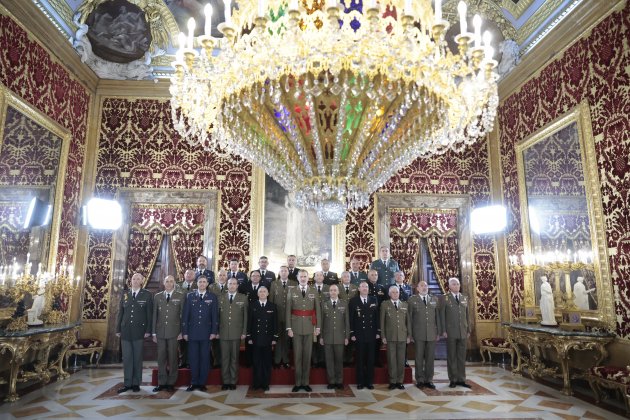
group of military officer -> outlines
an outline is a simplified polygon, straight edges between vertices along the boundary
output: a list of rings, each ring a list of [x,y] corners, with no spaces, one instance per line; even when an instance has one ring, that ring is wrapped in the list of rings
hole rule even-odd
[[[449,280],[449,292],[443,300],[429,294],[426,282],[417,284],[417,294],[413,295],[395,261],[389,258],[389,249],[383,246],[380,250],[381,259],[375,260],[367,274],[359,269],[359,261],[352,259],[351,270],[338,275],[329,270],[330,264],[326,259],[321,262],[322,269],[309,281],[308,273],[296,267],[296,256],[288,256],[287,266],[282,266],[277,276],[267,269],[268,259],[261,256],[258,269],[248,275],[238,270],[238,260],[230,261],[229,270],[220,270],[215,281],[213,272],[207,269],[207,258],[198,257],[197,270],[186,270],[183,282],[177,285],[172,275],[164,278],[164,290],[153,297],[143,286],[144,278],[139,272],[132,276],[130,289],[123,294],[118,314],[117,335],[121,338],[124,372],[124,385],[118,392],[138,391],[142,372],[142,345],[145,338],[152,336],[158,350],[158,385],[153,390],[173,389],[178,373],[178,340],[183,364],[191,368],[191,383],[187,390],[204,390],[210,366],[210,346],[216,364],[221,366],[223,390],[235,389],[238,378],[240,343],[245,339],[248,363],[253,363],[253,388],[268,390],[272,365],[289,367],[289,337],[293,346],[295,381],[293,392],[310,391],[309,381],[311,364],[326,367],[329,389],[342,388],[344,364],[350,361],[354,349],[358,389],[373,389],[374,368],[381,343],[386,346],[390,389],[403,388],[407,343],[415,344],[415,386],[433,388],[435,340],[446,337],[449,386],[466,386],[464,365],[467,339],[469,332],[467,298],[459,293],[459,281],[455,278]]]

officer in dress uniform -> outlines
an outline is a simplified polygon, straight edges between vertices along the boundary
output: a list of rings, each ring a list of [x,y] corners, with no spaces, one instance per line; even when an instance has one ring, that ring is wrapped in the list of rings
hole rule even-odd
[[[287,265],[289,273],[288,278],[297,282],[298,280],[298,274],[300,270],[296,265],[297,261],[297,257],[294,255],[289,255],[287,258]]]
[[[236,278],[240,286],[246,284],[248,280],[247,276],[244,272],[239,270],[239,260],[234,258],[229,261],[228,278]]]
[[[377,300],[377,304],[380,308],[381,303],[387,299],[387,291],[385,287],[378,283],[378,272],[371,268],[368,272],[368,281],[369,295],[375,297]],[[380,350],[382,345],[381,344],[381,340],[377,339],[374,344],[375,344],[375,366],[379,367],[383,367],[382,356]]]
[[[280,268],[278,281],[272,282],[269,300],[275,304],[279,315],[278,320],[277,333],[279,337],[274,351],[274,364],[276,367],[283,366],[289,369],[289,343],[286,328],[286,306],[288,291],[297,286],[297,282],[288,278],[288,268],[282,265]]]
[[[394,285],[399,288],[399,299],[404,302],[407,302],[412,295],[412,290],[410,286],[404,282],[405,278],[404,271],[400,270],[395,273],[394,277],[395,281]]]
[[[343,389],[343,362],[344,348],[348,344],[350,331],[348,308],[348,302],[339,298],[339,287],[333,283],[329,290],[331,299],[322,301],[322,330],[320,336],[320,344],[324,346],[328,384],[328,389]]]
[[[412,340],[415,346],[415,373],[416,387],[421,388],[426,387],[432,389],[436,389],[433,383],[435,347],[436,342],[439,338],[438,334],[441,329],[438,308],[439,302],[436,297],[428,294],[428,284],[424,281],[420,281],[417,286],[418,294],[409,298],[408,303],[410,313],[412,329]]]
[[[277,320],[278,314],[276,305],[267,299],[269,292],[265,286],[261,286],[258,290],[259,299],[251,303],[249,311],[248,330],[248,342],[254,348],[253,355],[253,378],[252,389],[269,390],[269,385],[271,377],[272,359],[272,346],[276,344],[278,338],[277,331]]]
[[[189,360],[191,373],[191,384],[186,390],[190,392],[196,390],[207,391],[206,384],[209,368],[210,340],[214,339],[218,333],[219,314],[217,296],[207,290],[208,281],[204,276],[197,278],[198,290],[188,294],[184,307],[182,319],[182,330],[184,339],[188,341]]]
[[[387,347],[387,359],[389,378],[389,389],[405,389],[403,384],[404,380],[404,373],[406,357],[406,345],[410,342],[411,328],[411,320],[408,309],[407,303],[400,300],[399,295],[399,290],[397,286],[393,285],[389,289],[389,293],[390,299],[383,302],[380,308],[380,321],[382,337],[382,341]]]
[[[184,272],[184,280],[177,285],[177,290],[184,294],[184,298],[191,292],[197,289],[196,273],[195,270],[189,269]],[[179,341],[179,357],[180,359],[179,368],[189,368],[188,357],[188,342],[183,339]]]
[[[210,285],[215,282],[214,274],[208,267],[208,259],[204,256],[199,256],[197,260],[197,269],[195,275],[196,281],[199,277],[203,276],[207,279]]]
[[[142,288],[144,281],[143,275],[139,273],[134,273],[131,279],[131,289],[124,292],[121,300],[116,323],[116,336],[121,338],[124,378],[124,386],[116,392],[121,393],[131,390],[139,393],[142,376],[143,348],[144,339],[150,336],[152,326],[151,322],[152,312],[152,296],[150,292]]]
[[[318,299],[322,302],[329,298],[329,288],[330,286],[324,283],[324,275],[322,271],[318,271],[314,273],[313,281],[314,279],[313,286],[316,290]],[[325,361],[324,348],[318,340],[313,344],[312,357],[312,366],[318,368],[325,368]]]
[[[258,299],[258,287],[262,286],[261,279],[261,275],[259,271],[255,270],[250,272],[250,281],[243,283],[239,285],[239,292],[247,296],[250,304]]]
[[[221,298],[228,292],[227,277],[227,273],[224,269],[220,269],[217,274],[217,278],[215,283],[209,285],[207,290],[216,295],[220,306]],[[220,368],[222,359],[220,342],[218,338],[211,340],[212,368]]]
[[[154,298],[152,320],[152,332],[153,340],[157,345],[158,382],[158,386],[153,389],[154,393],[165,389],[173,391],[178,375],[178,340],[182,340],[181,327],[181,320],[185,299],[185,295],[181,292],[175,289],[175,280],[173,276],[169,275],[163,281],[165,290],[156,294]]]
[[[361,263],[357,258],[352,258],[350,263],[351,269],[350,268],[351,283],[357,286],[363,281],[367,281],[368,277],[364,270],[360,270]]]
[[[311,357],[314,338],[320,334],[321,316],[321,308],[318,295],[314,287],[308,285],[308,274],[306,270],[300,270],[298,277],[299,283],[298,287],[290,289],[287,296],[286,317],[288,336],[293,338],[294,361],[295,371],[295,385],[291,392],[297,392],[302,389],[310,393],[313,389],[309,386]]]
[[[460,293],[460,281],[456,278],[449,278],[449,292],[445,296],[444,303],[440,311],[442,334],[447,339],[447,368],[449,380],[449,387],[454,389],[457,385],[469,388],[472,387],[465,382],[466,378],[465,367],[466,349],[467,341],[470,335],[470,327],[468,313],[468,297]]]
[[[269,262],[267,256],[261,256],[259,259],[259,266],[258,270],[261,275],[261,284],[265,285],[269,290],[271,283],[275,280],[276,276],[273,271],[268,270],[268,266]]]
[[[362,282],[359,286],[359,294],[350,300],[349,305],[350,338],[356,345],[356,369],[357,389],[362,389],[366,387],[371,390],[374,389],[373,382],[374,375],[375,343],[380,337],[379,316],[378,303],[376,297],[368,295],[369,289],[367,282]]]
[[[322,259],[320,263],[321,265],[324,278],[324,284],[328,285],[337,284],[339,283],[339,279],[337,273],[330,271],[330,261],[327,259]]]
[[[228,279],[227,292],[221,295],[219,299],[220,310],[219,319],[219,335],[221,358],[222,390],[235,390],[238,381],[239,365],[240,343],[246,338],[249,301],[246,296],[237,292],[238,286],[238,282],[236,278]]]
[[[339,298],[347,302],[349,302],[351,298],[358,294],[358,286],[352,283],[351,282],[351,277],[350,272],[344,271],[341,275],[341,282],[339,285]],[[354,344],[351,340],[344,348],[344,366],[348,366],[352,363],[353,359],[354,349]]]
[[[400,270],[398,263],[394,260],[390,258],[390,252],[389,247],[385,246],[380,246],[380,258],[373,261],[370,268],[377,270],[378,274],[378,283],[385,287],[389,287],[394,281],[394,274]]]

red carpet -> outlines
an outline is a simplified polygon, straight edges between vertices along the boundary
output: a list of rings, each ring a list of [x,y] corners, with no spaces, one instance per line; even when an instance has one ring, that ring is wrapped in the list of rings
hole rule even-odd
[[[272,369],[271,385],[293,385],[295,376],[293,368],[287,369]],[[316,385],[327,384],[326,370],[322,368],[311,368],[310,385]],[[387,368],[383,368],[375,368],[374,384],[389,384]],[[252,369],[241,367],[239,370],[239,385],[247,385],[251,384],[252,378]],[[206,382],[207,385],[222,385],[220,368],[211,369]],[[190,385],[190,373],[189,369],[179,369],[179,374],[176,386],[186,386]],[[349,368],[344,368],[344,384],[354,384],[356,383],[354,366]],[[404,383],[412,383],[412,368],[405,368]],[[152,386],[158,385],[157,380],[157,370],[155,367],[152,372]]]

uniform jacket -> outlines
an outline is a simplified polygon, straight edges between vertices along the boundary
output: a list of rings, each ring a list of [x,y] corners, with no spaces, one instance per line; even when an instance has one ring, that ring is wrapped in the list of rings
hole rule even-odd
[[[350,292],[346,293],[345,286],[346,285],[340,284],[338,285],[339,289],[339,298],[348,301],[353,297],[358,294],[358,286],[352,283],[350,283],[348,288]]]
[[[368,281],[368,286],[369,290],[368,294],[377,298],[377,302],[379,306],[384,300],[389,299],[388,292],[387,288],[378,283],[374,284]]]
[[[210,285],[209,285],[207,289],[213,293],[219,298],[224,294],[228,293],[227,282],[224,284],[222,290],[219,282],[216,282]]]
[[[324,341],[324,345],[341,344],[345,344],[344,340],[349,339],[350,333],[348,302],[338,298],[334,309],[333,307],[332,300],[329,299],[322,302],[322,328],[320,336]]]
[[[253,346],[268,346],[272,345],[272,342],[278,340],[277,321],[278,314],[276,305],[267,299],[267,301],[264,308],[262,308],[259,300],[252,302],[249,308],[248,323],[248,340],[253,340]]]
[[[226,292],[219,297],[219,332],[221,340],[240,340],[241,335],[247,335],[247,323],[249,302],[247,296],[239,293],[234,294],[233,302],[230,305],[229,298],[229,293]]]
[[[357,285],[357,286],[363,281],[368,281],[368,277],[366,272],[361,270],[356,272],[350,271],[349,270],[351,277],[351,283]]]
[[[324,273],[324,284],[330,285],[339,283],[339,279],[337,273],[331,271],[327,271],[329,272]]]
[[[177,284],[176,289],[181,292],[186,296],[189,293],[197,289],[197,284],[196,280],[193,281],[189,289],[187,283],[185,280]]]
[[[296,267],[292,269],[290,267],[289,270],[288,268],[289,272],[288,278],[296,281],[297,283],[298,279],[297,277],[299,270],[300,272],[300,268]]]
[[[321,306],[319,297],[315,288],[307,285],[305,297],[302,297],[301,289],[299,285],[290,289],[287,296],[286,313],[286,329],[292,329],[294,333],[300,335],[313,334],[315,328],[321,328]],[[306,311],[315,310],[315,317],[307,316],[300,316],[292,313],[293,310],[302,311]]]
[[[195,281],[202,275],[208,279],[209,284],[215,283],[214,272],[206,268],[202,271],[201,272],[198,268],[195,272]]]
[[[364,306],[360,294],[349,300],[349,309],[350,337],[354,336],[357,342],[372,342],[376,340],[376,334],[380,335],[378,304],[376,297],[367,295],[367,302]]]
[[[321,284],[320,286],[320,290],[318,292],[318,285],[314,283],[312,286],[316,293],[317,293],[318,297],[320,300],[327,299],[329,296],[329,285],[325,284]]]
[[[279,326],[280,324],[284,325],[286,321],[285,315],[286,313],[286,306],[287,296],[289,289],[297,286],[297,282],[293,280],[287,280],[286,289],[282,284],[282,280],[279,279],[272,282],[270,292],[268,299],[276,305],[278,312],[278,316]]]
[[[408,284],[404,283],[400,286],[399,285],[400,297],[399,295],[400,300],[407,302],[406,301],[413,295],[411,287]],[[396,285],[397,286],[398,285],[394,283],[394,285]],[[389,289],[389,286],[386,288]]]
[[[235,279],[236,278],[240,287],[243,284],[248,282],[248,278],[246,274],[242,271],[238,271],[237,270]],[[228,279],[233,278],[233,272],[228,270],[228,272],[227,270]]]
[[[256,290],[254,290],[254,286],[252,282],[250,281],[249,281],[240,285],[239,286],[238,291],[248,297],[250,303],[256,300],[258,300],[258,288],[262,286],[263,286],[262,282],[258,284]]]
[[[439,301],[437,297],[430,295],[426,296],[426,305],[420,295],[413,295],[407,302],[411,314],[412,336],[415,341],[435,341],[438,334],[441,329],[441,323],[439,313]]]
[[[265,270],[265,274],[263,275],[262,276],[262,271],[259,267],[259,270],[257,270],[261,272],[261,284],[264,284],[269,287],[276,277],[276,275],[273,271],[267,270]]]
[[[181,332],[181,321],[185,299],[185,294],[175,289],[171,293],[169,302],[167,302],[166,291],[158,292],[154,297],[153,303],[152,326],[152,333],[161,339],[169,339],[176,338]]]
[[[378,283],[384,286],[388,286],[394,283],[394,274],[400,270],[397,262],[391,258],[387,260],[387,265],[380,259],[374,260],[371,264],[370,268],[376,270],[378,273]]]
[[[186,300],[182,317],[182,333],[188,336],[188,340],[208,340],[211,334],[218,334],[219,314],[218,298],[212,293],[207,290],[202,300],[198,290],[188,294]]]
[[[138,290],[135,300],[132,296],[132,290],[130,289],[123,293],[120,303],[119,310],[117,315],[116,332],[121,334],[121,339],[129,341],[143,339],[145,333],[151,333],[152,303],[153,301],[151,293],[145,289]]]
[[[406,341],[411,335],[411,320],[407,303],[399,300],[397,309],[392,301],[388,299],[381,304],[380,311],[380,322],[382,335],[387,341],[396,342]]]
[[[468,313],[468,304],[469,302],[467,296],[460,293],[460,301],[459,305],[452,293],[447,293],[444,298],[444,303],[441,307],[440,315],[441,319],[441,333],[447,332],[448,338],[466,339],[470,331],[470,327]]]

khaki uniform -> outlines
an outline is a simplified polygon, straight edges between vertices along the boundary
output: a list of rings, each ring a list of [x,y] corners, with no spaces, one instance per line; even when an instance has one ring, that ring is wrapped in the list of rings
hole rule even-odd
[[[218,338],[211,340],[212,368],[217,368],[221,366],[222,357],[220,341]],[[221,297],[228,292],[227,281],[222,287],[218,282],[214,282],[207,287],[207,290],[215,294],[216,295],[220,306]]]
[[[321,345],[318,340],[313,344],[312,355],[312,365],[315,367],[325,367],[325,359],[324,346]],[[313,284],[313,286],[317,292],[320,302],[326,301],[329,297],[329,285],[323,283],[319,285]],[[320,290],[318,292],[318,285]]]
[[[222,381],[224,385],[236,385],[238,381],[239,363],[241,336],[245,336],[247,333],[248,308],[249,304],[247,297],[243,294],[235,293],[231,304],[229,300],[229,293],[220,294],[219,301],[219,339],[221,359],[221,367]]]
[[[227,282],[223,285],[223,288],[221,288],[221,284],[217,282],[214,283],[209,285],[207,289],[213,293],[220,299],[223,295],[228,293]]]
[[[339,290],[339,298],[348,302],[350,299],[358,294],[358,286],[354,284],[350,283],[348,286],[348,292],[346,292],[346,286],[342,284],[338,284]]]
[[[157,342],[158,385],[174,386],[178,375],[178,342],[177,338],[181,332],[181,318],[185,301],[184,294],[174,289],[170,294],[170,298],[168,300],[166,291],[159,292],[154,296],[152,322],[152,334],[156,337]]]
[[[121,341],[125,387],[139,386],[142,378],[142,367],[144,334],[150,334],[152,326],[151,320],[153,311],[152,307],[153,297],[151,293],[145,289],[139,289],[134,299],[131,288],[123,294],[117,316],[116,329],[116,333],[120,333]]]
[[[331,384],[343,384],[343,361],[345,341],[349,339],[350,331],[348,302],[338,298],[334,306],[332,300],[327,300],[322,302],[322,328],[320,336],[323,339],[328,383]]]
[[[415,295],[409,298],[408,303],[412,328],[411,333],[415,347],[415,377],[416,383],[422,384],[433,381],[434,372],[435,341],[440,330],[439,324],[440,320],[438,308],[440,303],[436,297],[429,295],[423,297],[419,295]]]
[[[404,380],[404,372],[406,357],[406,341],[410,337],[411,329],[411,319],[409,315],[408,307],[407,303],[399,300],[397,310],[392,300],[386,300],[381,304],[380,311],[380,322],[382,335],[387,341],[387,358],[389,378],[390,384],[402,384]]]
[[[289,364],[289,353],[288,338],[286,328],[286,305],[288,290],[297,286],[297,282],[289,279],[286,283],[286,287],[283,287],[283,284],[282,280],[272,281],[270,289],[269,300],[276,305],[278,313],[278,323],[276,331],[279,337],[274,350],[274,363],[278,364],[282,363]]]
[[[459,296],[459,304],[451,292],[445,295],[444,304],[441,308],[440,313],[441,322],[440,320],[441,333],[447,332],[447,369],[450,382],[465,382],[466,376],[465,371],[466,349],[467,341],[470,330],[468,314],[468,298],[460,293]]]
[[[308,285],[306,288],[305,297],[302,296],[301,287],[299,286],[290,289],[287,296],[286,315],[286,328],[292,330],[294,335],[293,342],[295,377],[295,386],[309,386],[310,370],[310,366],[314,336],[314,329],[321,326],[321,308],[318,294],[314,287]]]

